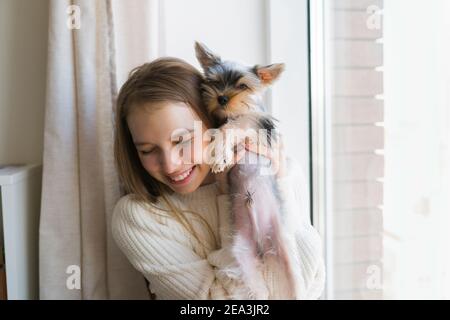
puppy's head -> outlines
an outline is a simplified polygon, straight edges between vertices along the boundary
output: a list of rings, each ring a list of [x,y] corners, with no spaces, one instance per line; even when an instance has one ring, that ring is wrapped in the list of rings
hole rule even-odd
[[[265,89],[273,83],[280,75],[284,69],[284,64],[273,64],[265,66],[257,66],[247,67],[234,62],[224,61],[217,55],[213,53],[204,45],[196,42],[195,47],[197,58],[204,71],[205,78],[202,87],[203,97],[208,109],[210,116],[215,120],[217,125],[221,125],[226,121],[228,117],[242,114],[254,109],[257,102],[261,97]]]

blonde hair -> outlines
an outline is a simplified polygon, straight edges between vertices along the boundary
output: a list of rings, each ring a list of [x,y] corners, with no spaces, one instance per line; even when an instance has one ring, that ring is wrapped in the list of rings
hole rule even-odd
[[[159,198],[165,202],[169,210],[158,208],[163,211],[169,212],[170,216],[180,223],[199,243],[204,244],[201,240],[184,213],[171,202],[167,195],[174,193],[169,187],[155,179],[145,170],[141,163],[127,123],[127,116],[136,108],[142,108],[145,103],[154,102],[183,102],[190,106],[207,126],[211,128],[211,123],[206,115],[207,113],[202,101],[200,88],[202,80],[202,75],[197,69],[181,59],[165,57],[157,59],[150,63],[146,63],[132,70],[127,80],[120,89],[117,100],[115,118],[114,157],[123,193],[131,195],[136,201],[155,206]],[[212,234],[211,228],[204,218],[198,214],[190,211],[206,224],[208,231]]]

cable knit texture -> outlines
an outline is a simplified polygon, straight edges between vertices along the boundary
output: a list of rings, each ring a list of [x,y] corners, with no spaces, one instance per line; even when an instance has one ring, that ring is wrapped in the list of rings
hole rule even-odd
[[[232,235],[230,200],[229,195],[219,195],[216,183],[199,187],[194,193],[183,195],[174,193],[169,198],[177,207],[184,211],[202,241],[198,241],[192,236],[175,220],[169,216],[166,205],[161,202],[154,204],[144,204],[133,199],[133,195],[127,195],[121,198],[115,207],[112,220],[112,232],[114,239],[134,267],[145,276],[149,283],[149,289],[156,295],[156,299],[190,299],[194,300],[213,299],[253,299],[248,294],[245,286],[239,279],[239,271],[235,260],[231,253]],[[318,299],[323,292],[325,277],[322,247],[320,236],[312,226],[305,205],[307,200],[306,181],[299,166],[289,161],[287,175],[277,181],[287,214],[284,233],[285,238],[293,249],[294,254],[292,258],[293,268],[296,272],[296,285],[299,292],[297,299]],[[284,291],[283,280],[279,273],[276,262],[269,259],[263,265],[262,274],[269,292],[268,299],[280,299]],[[190,213],[195,212],[201,215],[205,222]]]

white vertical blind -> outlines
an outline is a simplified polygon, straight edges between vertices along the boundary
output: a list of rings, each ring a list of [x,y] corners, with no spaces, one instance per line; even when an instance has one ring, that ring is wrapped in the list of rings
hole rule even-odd
[[[323,5],[322,10],[311,10],[311,22],[312,32],[312,123],[314,159],[314,212],[325,227],[321,229],[326,238],[327,266],[327,299],[448,299],[450,295],[450,254],[448,249],[450,217],[450,147],[450,90],[448,18],[450,3],[446,0],[400,0],[392,1],[364,0],[316,0],[309,2],[313,9]]]
[[[385,2],[384,13],[385,92],[386,108],[385,116],[386,132],[385,155],[386,159],[384,220],[385,237],[384,242],[384,297],[388,299],[450,299],[450,232],[450,62],[449,20],[450,4],[448,0],[398,0]]]
[[[382,299],[383,221],[383,193],[384,157],[382,151],[384,147],[384,128],[383,73],[382,69],[383,63],[382,29],[377,27],[373,28],[369,23],[374,18],[374,12],[367,9],[371,6],[381,9],[382,1],[340,0],[325,0],[324,16],[325,66],[325,75],[328,85],[325,94],[326,109],[331,120],[326,130],[330,131],[330,154],[328,154],[331,166],[326,171],[332,182],[328,191],[332,199],[329,206],[332,224],[328,227],[329,247],[332,257],[329,269],[332,274],[330,286],[330,298],[339,299]]]

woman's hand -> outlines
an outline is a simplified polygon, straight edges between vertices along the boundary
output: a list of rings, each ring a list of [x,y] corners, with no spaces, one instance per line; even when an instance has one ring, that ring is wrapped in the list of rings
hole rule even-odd
[[[252,152],[256,153],[267,158],[271,161],[272,171],[276,174],[277,178],[281,178],[285,176],[286,172],[286,160],[284,152],[284,146],[282,136],[278,134],[277,141],[270,147],[266,147],[263,145],[258,146],[256,143],[250,142],[247,139],[245,142],[245,149]]]
[[[271,161],[272,170],[276,175],[278,179],[284,176],[286,171],[286,161],[284,153],[284,146],[281,135],[279,135],[276,142],[269,148],[262,146],[258,146],[258,144],[246,139],[235,149],[233,164],[238,163],[244,156],[247,151],[253,152],[267,158]],[[228,174],[229,170],[234,166],[232,165],[227,168],[222,172],[215,174],[215,177],[218,184],[220,194],[228,194]]]

